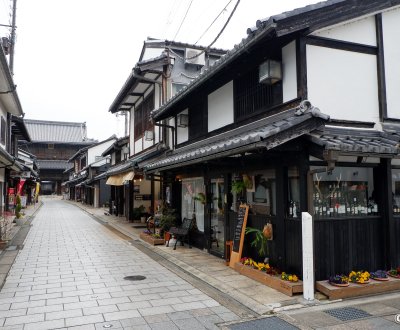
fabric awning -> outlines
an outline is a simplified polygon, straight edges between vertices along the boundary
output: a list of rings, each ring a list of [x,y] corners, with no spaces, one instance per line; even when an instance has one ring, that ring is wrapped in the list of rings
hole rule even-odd
[[[124,173],[123,173],[110,176],[107,180],[106,183],[108,185],[120,186],[124,185],[124,182],[129,181],[130,181],[134,178],[134,174],[136,174],[132,171]]]

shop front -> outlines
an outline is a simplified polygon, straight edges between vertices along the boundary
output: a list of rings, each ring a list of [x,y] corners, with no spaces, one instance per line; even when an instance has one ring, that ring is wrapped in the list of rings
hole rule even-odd
[[[287,272],[302,276],[302,235],[301,228],[302,211],[313,215],[316,280],[321,280],[335,274],[348,273],[353,270],[364,270],[373,271],[394,267],[400,263],[400,248],[397,238],[400,234],[400,167],[392,166],[392,159],[398,155],[397,141],[388,138],[381,132],[360,131],[356,133],[334,128],[334,138],[330,135],[332,131],[328,128],[323,130],[312,131],[270,148],[258,149],[243,149],[240,154],[227,155],[226,149],[206,159],[188,162],[182,153],[152,164],[149,168],[168,165],[163,172],[164,178],[164,197],[168,199],[172,207],[178,210],[181,217],[195,219],[192,235],[194,245],[220,257],[225,255],[226,242],[233,239],[238,215],[237,211],[240,203],[246,203],[250,207],[246,226],[261,229],[267,224],[272,224],[274,238],[268,242],[268,255],[271,265]],[[251,246],[252,235],[246,235],[242,257],[250,257],[260,260],[257,250]]]

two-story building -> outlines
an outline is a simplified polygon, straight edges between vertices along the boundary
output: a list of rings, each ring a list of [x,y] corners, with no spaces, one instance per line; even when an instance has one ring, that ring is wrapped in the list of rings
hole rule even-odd
[[[72,164],[71,169],[66,170],[69,175],[69,180],[63,183],[63,184],[68,190],[69,199],[82,202],[97,207],[104,205],[108,202],[110,195],[110,190],[105,184],[104,180],[96,180],[95,178],[103,173],[105,173],[109,165],[108,158],[103,156],[103,152],[109,148],[117,139],[115,135],[114,135],[109,138],[100,142],[94,143],[78,150],[75,154],[71,156],[68,162]]]
[[[10,228],[9,217],[6,217],[4,211],[14,208],[15,202],[16,187],[14,185],[14,180],[11,176],[11,172],[19,172],[23,170],[23,166],[18,161],[18,147],[15,143],[12,133],[12,120],[13,117],[22,117],[23,113],[22,108],[4,51],[2,46],[0,46],[0,241],[6,237]]]
[[[108,110],[112,113],[123,112],[129,113],[129,139],[128,150],[127,159],[114,169],[110,169],[108,175],[113,177],[108,180],[108,184],[116,183],[113,189],[114,193],[113,198],[118,214],[125,214],[128,220],[133,220],[131,216],[133,208],[143,205],[147,211],[154,212],[160,203],[161,197],[160,181],[156,179],[147,180],[143,175],[142,171],[138,164],[144,164],[153,158],[158,157],[166,151],[165,141],[169,130],[173,135],[176,129],[166,123],[160,122],[155,124],[150,121],[150,112],[163,104],[173,95],[183,88],[208,67],[214,64],[226,52],[221,49],[210,48],[204,51],[204,47],[171,41],[154,39],[150,38],[144,42],[141,54],[138,61],[118,94]],[[124,175],[128,175],[129,180],[120,178]],[[184,117],[181,125],[185,125]],[[122,185],[121,180],[127,184]]]
[[[41,194],[46,195],[55,194],[62,195],[62,184],[67,178],[63,172],[69,168],[68,159],[80,149],[84,147],[92,144],[96,141],[87,137],[87,130],[86,123],[67,122],[40,120],[28,119],[24,119],[31,141],[27,141],[19,146],[24,150],[35,155],[40,169]]]
[[[164,180],[163,194],[172,191],[171,204],[180,211],[181,218],[196,217],[196,245],[222,257],[226,240],[232,240],[239,201],[245,201],[250,207],[248,226],[262,228],[269,221],[273,226],[273,240],[269,243],[271,263],[285,271],[302,274],[301,212],[309,212],[314,218],[316,279],[322,279],[334,274],[347,273],[354,269],[387,269],[400,263],[400,170],[399,150],[400,130],[400,47],[397,36],[400,26],[400,1],[346,0],[330,0],[257,21],[256,26],[248,29],[248,36],[186,87],[151,114],[155,125],[168,123],[174,133],[165,141],[173,150],[162,158],[145,165],[146,174]],[[251,248],[247,237],[243,256],[256,257],[256,251]],[[181,125],[183,117],[187,125]]]

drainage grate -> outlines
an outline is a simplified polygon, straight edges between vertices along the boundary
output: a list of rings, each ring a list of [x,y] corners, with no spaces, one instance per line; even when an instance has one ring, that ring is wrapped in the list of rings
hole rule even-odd
[[[291,324],[277,317],[268,317],[266,318],[258,319],[235,324],[228,326],[228,329],[237,330],[249,330],[247,329],[258,330],[270,329],[279,330],[295,330],[299,329]]]
[[[372,316],[372,315],[362,310],[351,307],[346,307],[348,308],[341,308],[328,310],[324,311],[326,313],[341,320],[342,321],[346,321],[358,319],[367,317]]]
[[[124,277],[124,280],[134,281],[138,281],[146,279],[146,277],[141,275],[134,275],[132,276],[128,276]]]

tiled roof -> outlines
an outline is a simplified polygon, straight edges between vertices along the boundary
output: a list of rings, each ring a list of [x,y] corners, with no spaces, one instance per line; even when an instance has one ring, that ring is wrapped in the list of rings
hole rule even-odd
[[[133,163],[128,160],[127,160],[125,161],[124,161],[115,165],[114,165],[108,169],[106,173],[108,177],[109,176],[119,174],[129,171],[134,169]]]
[[[24,119],[25,125],[26,126],[32,141],[33,142],[40,142],[73,143],[81,143],[86,142],[93,143],[93,140],[87,138],[87,134],[86,123],[65,122],[51,121]]]
[[[316,4],[310,5],[257,21],[256,26],[247,29],[247,37],[243,39],[224,55],[219,58],[214,64],[209,67],[204,69],[197,77],[179,91],[164,104],[151,112],[151,117],[157,121],[168,118],[173,110],[173,106],[188,96],[200,86],[225,69],[227,65],[231,64],[242,55],[246,56],[250,48],[255,45],[261,40],[273,39],[279,37],[286,36],[292,33],[305,30],[309,33],[317,29],[374,12],[400,4],[400,0],[385,1],[349,0],[328,0]]]
[[[316,108],[312,107],[306,110],[300,106],[249,124],[184,147],[173,152],[170,156],[151,162],[145,166],[145,171],[153,171],[162,168],[172,168],[201,162],[218,157],[224,157],[231,156],[258,149],[269,150],[289,141],[305,134],[322,125],[330,118],[323,114]]]
[[[58,160],[37,160],[38,165],[41,170],[44,169],[61,170],[65,170],[70,169],[73,165],[67,162],[68,161]]]
[[[386,155],[393,156],[399,154],[400,150],[398,140],[388,133],[374,130],[364,130],[344,128],[329,127],[325,127],[322,129],[316,130],[308,134],[307,137],[310,141],[322,147],[327,150],[336,150],[342,152],[347,152],[353,154],[361,154],[368,153],[366,154]]]

